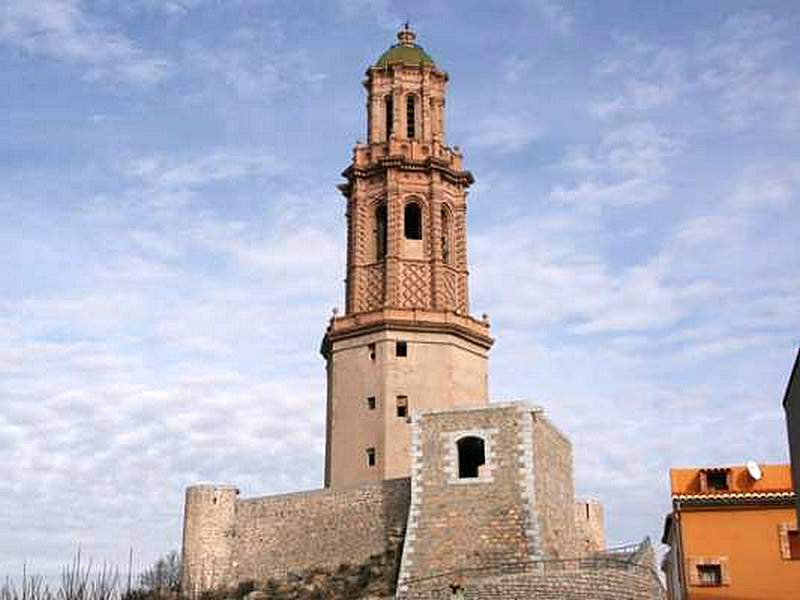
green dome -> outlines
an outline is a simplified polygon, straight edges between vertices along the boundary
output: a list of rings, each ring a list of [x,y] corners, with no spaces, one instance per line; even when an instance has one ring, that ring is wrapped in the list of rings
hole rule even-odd
[[[395,44],[382,54],[374,66],[385,67],[391,64],[400,63],[410,65],[434,65],[434,61],[424,50],[421,46],[415,44],[413,45]]]

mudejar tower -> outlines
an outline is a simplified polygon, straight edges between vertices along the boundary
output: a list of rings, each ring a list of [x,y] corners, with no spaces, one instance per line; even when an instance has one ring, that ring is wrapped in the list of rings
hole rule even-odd
[[[407,27],[398,33],[399,42],[386,51],[367,71],[364,83],[367,93],[367,143],[355,146],[352,163],[342,174],[348,180],[339,187],[347,202],[347,254],[346,307],[344,315],[333,315],[321,345],[328,373],[325,487],[410,476],[410,415],[413,410],[485,405],[488,401],[487,365],[491,339],[487,319],[475,319],[469,315],[466,216],[467,189],[474,179],[463,167],[460,151],[446,145],[444,119],[445,93],[448,76],[415,41],[415,33]]]

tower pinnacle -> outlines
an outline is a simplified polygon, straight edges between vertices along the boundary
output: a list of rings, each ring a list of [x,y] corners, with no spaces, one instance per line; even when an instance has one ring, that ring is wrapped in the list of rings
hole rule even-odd
[[[401,45],[408,47],[414,47],[416,38],[416,33],[412,30],[411,30],[408,22],[407,20],[403,28],[397,33],[397,37]]]

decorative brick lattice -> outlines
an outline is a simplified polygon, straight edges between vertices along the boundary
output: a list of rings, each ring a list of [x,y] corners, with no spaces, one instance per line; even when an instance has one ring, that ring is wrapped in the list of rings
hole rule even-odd
[[[458,278],[458,311],[465,313],[469,313],[468,293],[466,276],[461,274]]]
[[[422,263],[405,262],[400,264],[401,270],[401,284],[399,292],[399,299],[401,308],[416,308],[427,309],[431,308],[430,287],[430,272],[429,265]]]
[[[462,208],[459,214],[456,215],[454,226],[454,244],[456,263],[455,263],[458,268],[466,268],[467,261],[466,254],[466,242],[465,219],[465,208]]]
[[[359,202],[353,212],[353,217],[355,221],[353,228],[353,236],[355,239],[355,249],[354,247],[355,257],[359,259],[363,259],[367,252],[367,238],[369,222],[368,213],[369,209],[363,202]]]
[[[455,310],[459,307],[458,298],[457,276],[455,272],[445,269],[443,273],[443,278],[444,308],[448,310]]]
[[[365,288],[360,296],[361,305],[358,310],[365,312],[380,309],[384,303],[384,274],[385,272],[383,264],[376,264],[365,267]]]

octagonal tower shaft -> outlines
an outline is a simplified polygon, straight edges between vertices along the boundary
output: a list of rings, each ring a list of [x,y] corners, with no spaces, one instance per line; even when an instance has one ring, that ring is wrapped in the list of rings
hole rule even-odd
[[[407,421],[411,411],[487,404],[487,355],[492,342],[487,321],[469,317],[466,211],[467,189],[474,179],[463,167],[460,151],[445,144],[444,111],[447,76],[415,41],[415,34],[407,28],[398,33],[399,43],[391,47],[366,73],[367,107],[367,143],[355,145],[352,164],[342,173],[347,181],[339,187],[347,202],[347,267],[345,315],[332,317],[322,345],[328,368],[328,404],[326,458],[326,486],[409,475],[410,428]]]

